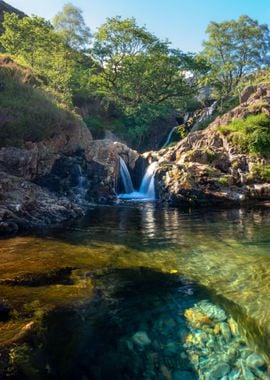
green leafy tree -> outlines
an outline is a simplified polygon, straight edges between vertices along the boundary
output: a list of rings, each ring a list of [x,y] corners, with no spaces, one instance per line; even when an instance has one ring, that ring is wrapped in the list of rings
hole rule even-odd
[[[204,48],[202,55],[206,60],[210,68],[205,82],[213,86],[217,93],[218,97],[225,98],[231,95],[244,76],[257,69],[261,68],[266,64],[269,51],[270,43],[269,30],[267,25],[261,25],[256,21],[246,16],[242,16],[237,20],[227,21],[219,23],[211,22],[206,31],[208,35],[208,40],[204,42]]]
[[[56,95],[60,102],[71,105],[74,93],[78,87],[83,88],[84,84],[88,82],[90,66],[89,61],[81,52],[71,49],[66,43],[62,36],[55,32],[51,24],[45,20],[36,16],[20,18],[15,14],[5,13],[3,25],[4,31],[0,38],[0,42],[5,52],[13,56],[19,62],[30,67],[43,78],[43,87]]]
[[[19,18],[18,14],[5,12],[4,16],[3,27],[5,31],[0,38],[0,42],[5,51],[13,55],[14,56],[23,60],[34,68],[40,59],[41,52],[45,51],[49,54],[51,46],[50,41],[51,34],[53,29],[50,23],[42,18],[36,16]]]
[[[165,113],[172,107],[176,106],[184,98],[191,95],[194,91],[194,84],[187,80],[187,71],[195,68],[195,62],[193,56],[185,54],[178,50],[170,49],[168,41],[162,42],[155,36],[147,31],[145,27],[138,26],[134,18],[128,19],[121,19],[121,17],[107,18],[107,22],[100,27],[95,35],[95,41],[93,49],[93,54],[100,66],[96,73],[91,79],[97,93],[104,95],[119,105],[126,117],[132,117],[133,129],[130,134],[137,130],[139,134],[144,133],[147,125],[149,126],[154,119]]]
[[[75,50],[82,50],[88,47],[91,40],[91,33],[89,27],[86,26],[81,10],[70,3],[66,3],[61,11],[56,15],[53,20],[53,25],[55,29],[63,39],[67,45],[71,48]]]

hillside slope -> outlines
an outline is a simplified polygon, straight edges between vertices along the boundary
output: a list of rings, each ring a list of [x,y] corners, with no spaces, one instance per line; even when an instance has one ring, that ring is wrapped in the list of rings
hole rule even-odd
[[[219,117],[204,130],[191,133],[174,147],[157,152],[148,154],[148,158],[159,161],[156,177],[157,189],[160,199],[176,204],[191,204],[195,205],[212,204],[244,204],[253,201],[270,201],[270,86],[266,84],[247,87],[241,94],[241,104],[225,114]]]

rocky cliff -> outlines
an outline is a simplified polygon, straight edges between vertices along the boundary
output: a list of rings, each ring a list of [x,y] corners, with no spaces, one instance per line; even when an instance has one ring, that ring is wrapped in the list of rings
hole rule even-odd
[[[121,144],[106,140],[99,140],[93,141],[90,131],[74,111],[61,108],[55,100],[39,88],[39,79],[29,69],[19,65],[8,56],[0,56],[0,81],[1,87],[0,100],[0,234],[3,233],[60,223],[74,217],[81,215],[86,207],[85,202],[105,202],[115,199],[118,184],[119,164],[119,154],[125,160],[130,169],[135,168],[135,163],[139,156],[136,152]]]
[[[148,158],[159,161],[156,177],[156,186],[160,201],[168,201],[174,204],[191,204],[199,205],[212,203],[225,205],[232,204],[241,204],[257,200],[265,201],[270,200],[270,178],[264,173],[268,170],[270,162],[266,155],[260,155],[241,150],[228,135],[224,134],[221,127],[228,125],[234,120],[239,119],[245,120],[249,115],[270,115],[270,87],[265,85],[247,87],[240,96],[241,104],[229,112],[218,118],[205,130],[192,133],[173,147],[148,154]]]

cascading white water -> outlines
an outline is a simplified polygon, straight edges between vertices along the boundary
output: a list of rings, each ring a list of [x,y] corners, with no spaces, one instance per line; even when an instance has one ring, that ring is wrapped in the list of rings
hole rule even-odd
[[[78,164],[77,168],[78,172],[78,184],[75,188],[76,190],[76,194],[75,196],[78,201],[82,201],[86,198],[85,197],[87,190],[87,183],[86,178],[83,174],[81,166]]]
[[[127,194],[133,193],[135,190],[133,186],[132,180],[127,166],[125,162],[122,157],[119,157],[120,163],[120,174],[124,187],[126,195]]]
[[[156,161],[148,166],[141,183],[139,191],[132,190],[134,191],[132,192],[118,195],[118,198],[123,199],[152,201],[156,199],[155,192],[155,179],[154,179],[157,163]],[[123,181],[121,170],[120,174]]]
[[[165,148],[170,142],[171,140],[171,138],[173,134],[177,128],[177,126],[176,126],[172,128],[168,136],[166,141],[163,145],[161,149]]]
[[[199,128],[200,124],[208,120],[213,114],[217,107],[218,103],[216,100],[215,102],[213,102],[211,106],[205,108],[198,120],[196,122],[193,126],[191,130],[191,132],[195,131]]]

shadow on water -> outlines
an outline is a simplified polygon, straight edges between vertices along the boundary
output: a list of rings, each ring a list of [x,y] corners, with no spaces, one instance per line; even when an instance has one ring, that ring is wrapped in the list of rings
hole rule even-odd
[[[184,347],[185,339],[189,332],[184,312],[188,308],[192,307],[194,303],[209,296],[209,292],[191,281],[175,276],[168,275],[142,268],[137,270],[120,270],[94,275],[95,295],[93,299],[76,308],[70,307],[59,309],[49,314],[45,319],[41,329],[42,333],[37,345],[33,347],[34,354],[31,359],[33,368],[39,368],[38,375],[40,379],[89,379],[93,380],[120,379],[164,379],[169,373],[189,379],[198,379]],[[23,380],[23,373],[19,374]]]
[[[202,346],[201,353],[210,347],[203,346],[214,341],[212,351],[206,355],[208,364],[207,371],[218,361],[224,362],[223,356],[230,350],[230,344],[238,344],[236,361],[229,360],[231,371],[238,371],[233,367],[238,359],[245,363],[244,353],[257,350],[268,355],[270,347],[270,318],[269,314],[270,294],[270,213],[269,209],[195,210],[182,210],[150,204],[127,204],[111,207],[99,207],[90,211],[85,217],[65,228],[26,237],[19,237],[0,242],[0,292],[12,311],[11,318],[7,323],[0,323],[2,342],[9,340],[29,322],[37,320],[41,327],[32,337],[28,348],[21,344],[10,356],[19,369],[19,378],[38,379],[144,379],[195,379],[196,354],[191,353],[199,349],[206,331],[208,337]],[[229,315],[232,315],[242,329],[242,336],[247,338],[251,345],[249,349],[236,336],[227,344],[217,325],[221,323],[229,324]],[[210,329],[204,325],[197,330],[198,321],[208,322],[207,316],[201,314],[205,307],[212,312],[218,312],[214,304],[222,306],[227,313],[227,319],[213,322]],[[190,348],[186,347],[187,323],[195,325],[189,342]],[[214,305],[194,305],[206,298]],[[190,309],[188,322],[183,312]],[[31,365],[27,367],[25,358],[29,358]],[[222,343],[216,341],[216,333]]]

